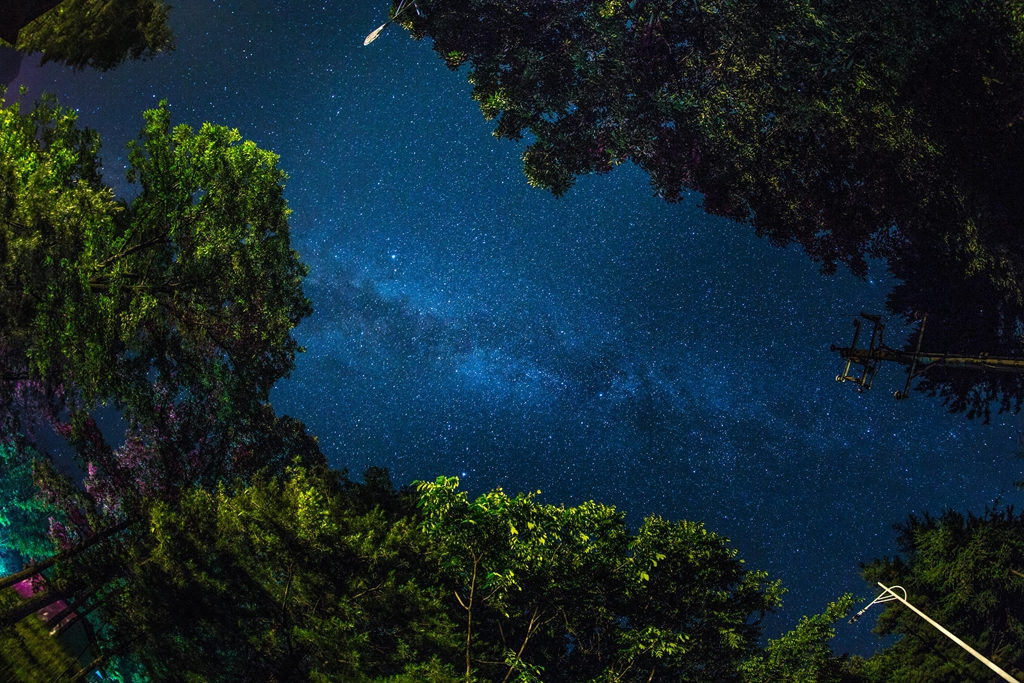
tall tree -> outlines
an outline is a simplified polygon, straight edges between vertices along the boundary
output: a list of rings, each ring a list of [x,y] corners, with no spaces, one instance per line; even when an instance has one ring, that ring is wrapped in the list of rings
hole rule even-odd
[[[529,183],[562,195],[580,174],[605,172],[628,160],[648,171],[655,193],[673,202],[688,188],[702,193],[708,212],[749,222],[775,245],[797,243],[829,273],[840,263],[863,276],[868,256],[887,258],[894,274],[908,284],[891,305],[896,314],[942,309],[951,325],[978,307],[993,312],[965,347],[938,350],[967,353],[994,352],[1009,342],[1021,354],[1017,333],[1024,320],[1024,252],[1019,221],[1024,212],[1024,138],[1021,133],[1024,90],[1024,13],[1019,2],[902,0],[869,3],[797,1],[770,4],[753,0],[603,0],[591,2],[541,2],[537,0],[420,0],[395,4],[396,18],[416,38],[428,37],[451,68],[468,65],[474,96],[499,137],[531,140],[522,158]],[[963,383],[939,383],[955,395],[953,409],[980,408]]]
[[[635,536],[628,533],[623,514],[610,507],[591,502],[572,508],[538,504],[533,494],[510,497],[498,489],[472,500],[458,490],[456,477],[419,485],[425,528],[455,621],[462,624],[463,650],[457,669],[469,680],[473,675],[488,681],[553,681],[721,681],[740,680],[738,664],[755,650],[761,616],[778,605],[782,588],[762,572],[746,571],[724,539],[693,522],[671,523],[657,517],[647,518]]]
[[[311,310],[300,286],[306,270],[290,246],[282,173],[274,156],[241,139],[237,131],[206,124],[197,133],[186,126],[171,127],[167,103],[147,113],[142,136],[129,149],[129,180],[141,186],[131,202],[116,199],[99,174],[97,134],[77,128],[74,114],[46,100],[24,114],[20,103],[0,102],[0,451],[5,463],[3,523],[44,516],[57,556],[26,569],[26,575],[44,574],[37,594],[2,611],[0,627],[12,626],[42,607],[61,599],[81,617],[115,601],[134,584],[138,571],[130,559],[152,547],[152,530],[144,524],[193,486],[207,492],[220,483],[262,472],[272,476],[293,460],[316,466],[324,461],[315,440],[298,421],[276,415],[268,402],[271,386],[290,371],[299,348],[290,331]],[[32,449],[32,431],[48,424],[73,446],[87,478],[78,483]],[[9,549],[40,560],[39,526],[0,538]],[[127,426],[125,434],[105,435],[96,419],[97,409],[117,410]]]
[[[76,128],[74,114],[45,101],[24,115],[18,102],[0,108],[0,418],[6,435],[29,429],[40,421],[48,422],[75,447],[88,476],[89,504],[67,500],[69,518],[83,520],[69,542],[90,532],[96,514],[121,518],[148,497],[174,496],[180,487],[196,483],[207,485],[269,467],[278,472],[295,454],[320,454],[301,424],[275,415],[268,401],[273,382],[289,373],[299,348],[290,331],[311,310],[300,286],[306,270],[290,246],[282,172],[276,168],[276,157],[241,139],[237,131],[206,124],[196,133],[184,125],[172,129],[167,104],[146,114],[146,129],[129,150],[129,180],[142,186],[131,202],[118,201],[99,175],[97,134]],[[122,446],[112,448],[91,413],[105,403],[120,411],[129,428]]]
[[[42,52],[42,62],[53,61],[65,64],[79,70],[89,67],[104,70],[112,69],[128,59],[148,59],[161,52],[174,49],[173,38],[166,20],[170,7],[159,0],[1,0],[0,5],[0,40],[24,53]]]
[[[41,458],[30,446],[19,444],[10,439],[5,442],[0,441],[0,572],[6,573],[19,566],[23,559],[43,559],[52,553],[52,545],[48,536],[48,518],[54,511],[36,495],[37,491],[33,480],[32,465]]]

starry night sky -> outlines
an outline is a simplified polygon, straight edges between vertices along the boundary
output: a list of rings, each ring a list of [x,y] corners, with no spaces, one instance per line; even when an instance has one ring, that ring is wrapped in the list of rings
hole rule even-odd
[[[988,426],[946,413],[938,401],[920,395],[896,404],[890,393],[904,382],[897,367],[880,371],[874,393],[862,396],[832,380],[842,366],[828,344],[848,345],[858,311],[881,312],[890,282],[878,263],[863,282],[845,273],[826,278],[800,250],[774,248],[744,225],[705,215],[695,194],[672,206],[654,197],[641,171],[624,165],[607,175],[585,177],[561,200],[529,187],[521,171],[522,145],[494,139],[470,96],[464,73],[450,72],[426,43],[416,43],[394,25],[365,49],[361,39],[387,18],[387,1],[325,5],[296,0],[178,0],[171,15],[178,51],[107,73],[76,73],[27,58],[14,85],[28,85],[30,100],[50,91],[103,135],[106,180],[123,191],[124,144],[142,127],[141,111],[167,98],[175,122],[227,124],[279,156],[288,179],[293,244],[312,269],[304,287],[316,310],[295,332],[307,351],[272,395],[276,410],[304,420],[333,464],[359,473],[368,465],[388,466],[397,484],[454,473],[473,494],[500,485],[510,492],[542,489],[542,502],[575,504],[591,498],[620,507],[634,525],[646,514],[701,520],[730,539],[751,568],[766,569],[790,589],[782,611],[767,624],[772,637],[843,592],[875,597],[858,575],[858,563],[896,550],[891,526],[912,511],[979,510],[996,499],[1020,505],[1024,496],[1012,486],[1022,467],[1014,457],[1022,417],[1001,415]],[[867,655],[877,647],[870,617],[856,626],[840,625],[836,648]]]

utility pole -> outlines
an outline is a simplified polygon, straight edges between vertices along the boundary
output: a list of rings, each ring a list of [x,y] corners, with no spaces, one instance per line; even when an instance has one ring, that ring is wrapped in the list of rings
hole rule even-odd
[[[885,324],[881,317],[862,313],[861,317],[872,324],[871,336],[866,348],[858,348],[857,344],[862,330],[862,321],[856,318],[853,323],[855,329],[853,339],[849,347],[830,346],[830,351],[838,351],[846,363],[844,371],[835,378],[838,383],[852,382],[860,393],[870,389],[879,363],[888,362],[898,363],[907,367],[907,378],[904,390],[893,392],[897,400],[908,398],[911,381],[934,367],[955,368],[985,371],[1024,373],[1024,357],[998,357],[985,354],[971,355],[948,353],[920,352],[927,316],[922,316],[918,331],[915,352],[893,349],[884,343]],[[851,374],[854,365],[860,366],[860,370]]]

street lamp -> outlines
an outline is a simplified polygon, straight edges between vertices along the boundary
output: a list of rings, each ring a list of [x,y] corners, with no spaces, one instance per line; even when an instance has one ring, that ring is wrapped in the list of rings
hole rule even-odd
[[[1011,676],[961,640],[949,631],[906,600],[906,590],[900,586],[887,587],[880,582],[878,584],[884,591],[849,620],[851,624],[860,619],[869,608],[876,604],[898,600],[968,652],[1005,680],[1011,683],[1022,683],[1017,679]],[[903,595],[899,595],[894,591],[901,591]]]
[[[369,34],[364,40],[363,46],[368,45],[378,38],[383,30],[398,17],[405,7],[405,0],[401,0],[395,14],[387,21]],[[419,15],[419,10],[417,6],[417,12]],[[415,5],[414,1],[412,4]]]

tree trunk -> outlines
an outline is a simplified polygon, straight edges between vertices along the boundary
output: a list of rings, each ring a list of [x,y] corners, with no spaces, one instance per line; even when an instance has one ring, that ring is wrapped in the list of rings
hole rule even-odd
[[[67,618],[84,602],[87,591],[83,591],[70,598],[66,601],[66,607],[44,623],[44,629],[52,635],[58,626]]]
[[[37,18],[59,4],[63,0],[0,0],[0,38],[7,42],[13,47],[16,43],[20,30]]]
[[[64,633],[86,617],[91,612],[101,606],[112,593],[109,590],[108,593],[94,600],[92,604],[77,609],[72,617],[63,624],[58,623],[50,633],[57,637]]]
[[[71,683],[78,683],[86,681],[90,674],[104,664],[107,658],[105,655],[98,656],[84,668],[79,673],[76,677],[71,680]]]
[[[75,591],[70,589],[50,590],[26,600],[0,616],[0,630],[10,627],[17,623],[26,617],[47,606],[59,600],[63,600],[71,597]]]
[[[468,597],[468,606],[466,606],[467,616],[467,626],[465,656],[466,662],[466,682],[470,681],[471,677],[471,644],[472,622],[472,614],[476,580],[479,563],[482,556],[477,556],[476,553],[472,553],[473,559],[473,570],[469,596]]]
[[[95,534],[71,549],[67,550],[37,564],[32,564],[20,571],[0,579],[0,591],[32,577],[59,562],[75,556],[96,544],[133,525],[134,521],[126,520]]]

